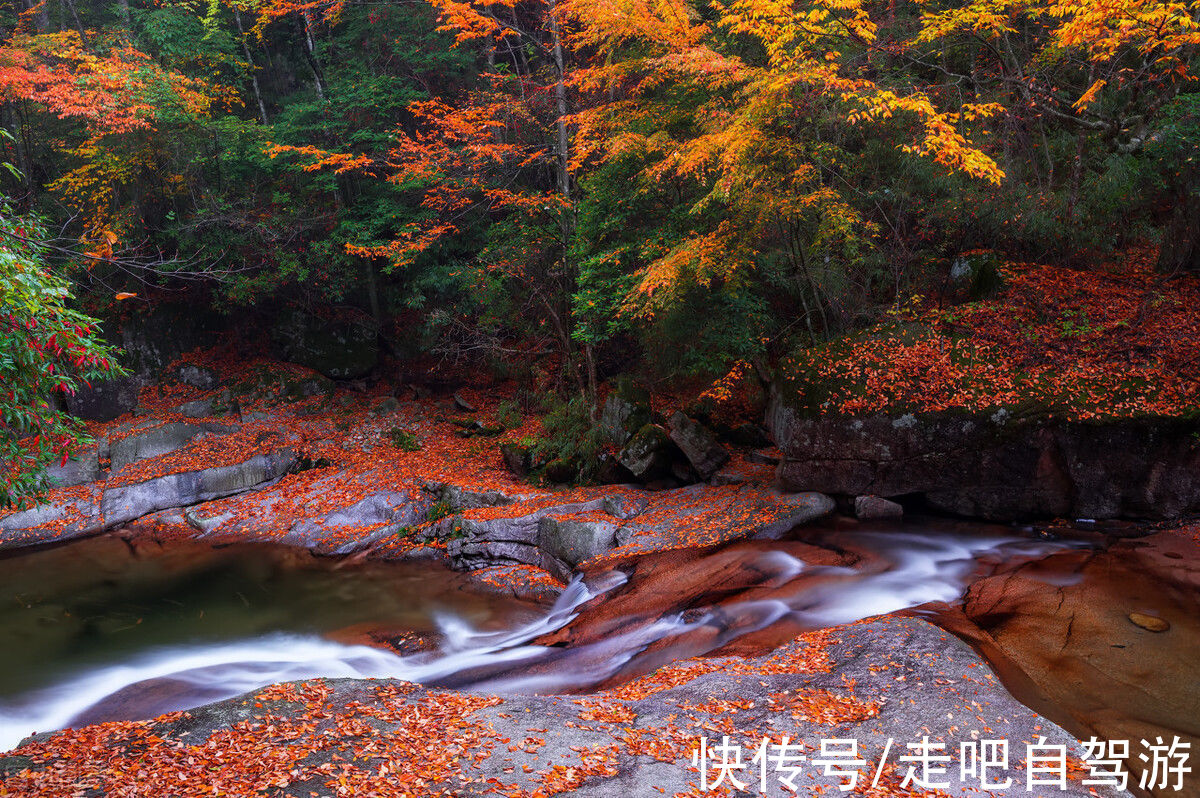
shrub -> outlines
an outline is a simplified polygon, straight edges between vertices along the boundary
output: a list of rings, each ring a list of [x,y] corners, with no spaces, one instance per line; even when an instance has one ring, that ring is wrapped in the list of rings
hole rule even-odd
[[[414,452],[418,451],[422,448],[415,435],[409,431],[399,427],[393,427],[388,431],[387,436],[391,442],[392,446],[407,452]]]
[[[520,426],[523,422],[523,417],[516,402],[514,401],[505,400],[499,404],[496,414],[497,422],[503,429],[514,429]]]
[[[49,486],[46,469],[54,461],[65,463],[75,448],[90,441],[81,422],[66,413],[56,401],[59,396],[72,393],[91,380],[101,380],[123,374],[112,349],[101,342],[97,321],[68,307],[71,297],[68,282],[47,270],[43,261],[44,247],[38,243],[45,235],[36,219],[11,217],[8,207],[0,205],[0,229],[5,244],[0,249],[0,387],[0,508],[29,506],[43,499]]]
[[[600,466],[599,455],[604,444],[604,434],[592,420],[587,403],[579,396],[566,402],[556,401],[542,421],[543,435],[534,442],[533,453],[535,462],[555,463],[559,469],[573,471],[575,481],[583,483],[595,481]]]
[[[427,512],[427,520],[432,523],[454,514],[455,508],[453,504],[447,499],[440,499],[431,506]]]

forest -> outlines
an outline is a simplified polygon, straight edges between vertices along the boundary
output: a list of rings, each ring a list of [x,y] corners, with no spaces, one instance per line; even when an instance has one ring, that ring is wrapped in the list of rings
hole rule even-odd
[[[805,5],[747,0],[708,3],[575,0],[553,3],[153,2],[50,1],[6,10],[0,81],[4,93],[6,236],[69,285],[83,310],[104,318],[121,313],[115,296],[138,302],[180,295],[228,317],[274,319],[283,308],[337,317],[375,334],[397,357],[546,361],[556,389],[594,404],[600,381],[634,368],[653,381],[722,375],[736,362],[773,360],[884,320],[890,310],[940,301],[954,282],[981,296],[1000,278],[979,253],[1082,270],[1150,244],[1159,272],[1195,271],[1200,263],[1196,146],[1200,114],[1194,77],[1198,33],[1194,2],[815,2]]]
[[[811,766],[802,783],[819,795],[942,796],[940,780],[887,758],[929,733],[955,755],[953,796],[997,787],[964,759],[983,733],[1012,738],[1015,785],[1036,793],[1040,748],[1060,748],[1061,795],[1194,795],[1186,751],[1200,736],[1195,660],[1200,619],[1200,0],[13,0],[0,7],[0,641],[0,752],[0,795],[211,795],[706,795],[707,746],[791,734],[810,748],[861,737],[863,780]],[[763,764],[761,794],[794,794],[792,782],[768,783]]]

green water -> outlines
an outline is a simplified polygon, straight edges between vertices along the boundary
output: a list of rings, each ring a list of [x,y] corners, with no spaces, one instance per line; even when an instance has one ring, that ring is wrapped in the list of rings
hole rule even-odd
[[[505,628],[540,614],[539,607],[481,591],[462,576],[435,563],[363,563],[320,557],[286,547],[238,545],[220,548],[194,543],[128,542],[111,534],[38,551],[11,555],[0,560],[0,699],[43,687],[93,667],[121,662],[141,652],[176,646],[242,640],[273,633],[313,634],[353,643],[424,637],[436,631],[435,615],[447,613],[479,629]]]

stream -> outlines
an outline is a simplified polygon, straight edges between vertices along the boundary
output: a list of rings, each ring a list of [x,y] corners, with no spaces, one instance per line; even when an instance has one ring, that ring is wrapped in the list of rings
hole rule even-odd
[[[494,692],[537,693],[584,692],[611,686],[675,660],[710,653],[743,653],[768,649],[799,633],[897,611],[921,612],[937,622],[973,584],[1000,573],[1020,571],[1052,589],[1076,585],[1083,577],[1073,561],[1090,556],[1094,543],[1043,539],[1011,528],[929,521],[907,521],[887,526],[829,525],[802,528],[779,540],[748,540],[709,549],[647,556],[620,563],[620,569],[585,573],[569,585],[551,608],[483,591],[466,576],[429,562],[373,562],[317,557],[286,547],[133,541],[110,535],[0,558],[0,751],[11,748],[30,733],[101,721],[141,719],[238,695],[268,684],[317,677],[393,678],[433,685]],[[1058,557],[1068,566],[1044,567]]]

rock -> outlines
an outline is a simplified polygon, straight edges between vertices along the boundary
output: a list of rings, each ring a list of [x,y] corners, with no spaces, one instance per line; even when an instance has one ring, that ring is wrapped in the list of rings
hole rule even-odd
[[[596,475],[596,483],[605,485],[627,484],[635,481],[634,475],[624,466],[620,462],[618,458],[606,452],[602,452],[597,456],[598,464]]]
[[[674,447],[667,432],[657,425],[646,423],[629,440],[618,456],[619,462],[635,476],[647,482],[668,472],[672,460],[671,451]]]
[[[181,512],[182,517],[187,524],[203,534],[210,532],[219,527],[231,518],[232,514],[226,513],[210,517],[203,517],[193,508],[186,508]]]
[[[242,462],[202,469],[196,471],[170,474],[140,482],[105,489],[100,506],[104,526],[111,527],[136,519],[158,510],[181,507],[239,493],[264,484],[284,475],[295,461],[295,454],[287,448],[276,452],[256,455]]]
[[[288,368],[263,366],[254,370],[234,386],[232,392],[252,402],[261,400],[271,404],[278,404],[298,401],[316,396],[332,394],[335,386],[332,380],[314,372],[298,375]],[[349,397],[340,397],[350,402]]]
[[[708,480],[729,458],[729,453],[721,446],[707,429],[677,410],[668,421],[669,436],[687,458],[692,467],[702,480]]]
[[[625,446],[635,433],[651,421],[650,401],[649,392],[627,380],[618,380],[605,402],[600,419],[600,427],[611,441],[618,446]]]
[[[538,545],[542,552],[557,562],[546,563],[550,572],[564,581],[568,579],[575,566],[593,557],[600,555],[625,542],[616,519],[608,520],[579,520],[544,516],[538,524]]]
[[[603,509],[603,498],[527,509],[515,505],[511,515],[479,519],[467,518],[445,519],[455,525],[456,536],[447,541],[447,553],[455,569],[470,570],[506,563],[518,563],[543,567],[544,554],[539,547],[540,521],[549,515],[562,516],[585,512],[597,512]]]
[[[510,472],[519,477],[526,477],[532,468],[532,455],[529,448],[513,443],[506,443],[499,446],[501,455],[506,467]]]
[[[303,379],[295,383],[294,389],[289,391],[288,398],[308,398],[316,396],[328,395],[334,391],[334,384],[327,378],[323,376],[315,376]]]
[[[543,470],[542,475],[548,482],[559,484],[567,484],[575,481],[579,475],[578,467],[571,461],[560,459],[556,459],[547,463]]]
[[[1200,420],[1149,418],[1107,422],[1073,422],[1039,419],[1015,419],[1002,412],[979,416],[950,411],[922,415],[807,418],[788,407],[776,396],[769,414],[770,427],[784,457],[776,476],[784,489],[812,489],[834,494],[895,496],[920,493],[933,508],[958,515],[1002,521],[1035,517],[1110,518],[1174,518],[1200,511]]]
[[[146,377],[157,377],[163,374],[171,364],[192,350],[211,343],[215,332],[221,327],[222,321],[215,313],[204,311],[193,304],[166,304],[156,303],[147,312],[136,314],[121,326],[121,344],[127,354],[127,366],[136,374]]]
[[[1152,632],[1164,632],[1170,629],[1170,623],[1164,619],[1141,613],[1135,612],[1128,615],[1129,620],[1135,625]]]
[[[603,498],[602,508],[605,513],[621,520],[629,520],[645,512],[649,504],[649,498],[644,492],[635,490],[630,486],[631,490],[609,494]]]
[[[490,426],[486,425],[480,420],[473,418],[467,418],[465,419],[451,419],[450,423],[455,426],[460,428],[459,436],[466,438],[479,436],[486,437],[494,437],[502,434],[506,430],[501,426]]]
[[[378,361],[377,325],[366,319],[320,319],[297,310],[282,313],[272,333],[284,355],[291,361],[311,368],[330,378],[346,380],[363,377],[375,367]]]
[[[715,486],[724,486],[729,485],[744,484],[750,481],[750,476],[740,469],[735,467],[725,467],[710,477],[709,483]]]
[[[176,370],[176,376],[181,383],[203,390],[209,390],[215,388],[219,383],[217,376],[211,369],[189,363],[183,363]]]
[[[450,507],[457,509],[469,509],[504,506],[513,504],[533,498],[538,494],[532,493],[510,493],[499,490],[479,490],[459,485],[432,483],[425,486],[426,490],[435,494]]]
[[[214,402],[210,399],[201,399],[185,403],[174,408],[174,411],[188,418],[203,418],[214,414]]]
[[[0,781],[6,780],[10,777],[16,777],[21,771],[33,768],[36,765],[30,757],[20,756],[0,756]]]
[[[215,502],[187,508],[183,513],[169,510],[146,517],[143,521],[148,526],[188,524],[213,541],[266,541],[305,549],[321,555],[347,554],[363,550],[375,550],[393,540],[397,545],[395,556],[404,557],[412,542],[409,538],[412,528],[427,520],[433,499],[429,493],[418,488],[379,488],[380,483],[392,480],[393,475],[386,470],[353,473],[330,468],[316,472],[315,479],[288,486],[285,496],[271,489],[271,481],[252,485],[239,493],[236,503]],[[303,460],[297,458],[271,469],[274,474],[287,465],[286,471],[295,472]]]
[[[758,424],[744,423],[730,431],[726,436],[727,440],[735,445],[756,448],[762,448],[771,446],[772,442],[767,431]]]
[[[456,410],[460,412],[476,412],[477,410],[476,406],[469,402],[461,393],[457,391],[453,393],[452,399]]]
[[[960,300],[976,300],[985,299],[996,294],[1003,284],[1000,268],[1003,260],[996,252],[980,250],[961,254],[950,263],[949,278]]]
[[[93,383],[92,387],[82,386],[73,394],[67,394],[66,399],[68,411],[73,415],[84,420],[101,421],[110,421],[137,408],[139,391],[142,383],[137,377],[127,376]]]
[[[897,503],[877,496],[857,496],[854,501],[854,508],[855,516],[861,520],[871,520],[897,518],[904,516],[903,507]]]
[[[281,538],[281,542],[304,547],[325,554],[344,555],[369,548],[376,542],[390,538],[426,520],[431,502],[418,496],[396,490],[378,490],[371,492],[368,484],[352,483],[352,495],[362,495],[356,502],[334,509],[317,518],[304,518],[292,522],[287,534]],[[325,490],[315,491],[314,498],[324,495]],[[337,484],[337,476],[324,484]]]
[[[797,493],[785,494],[749,485],[732,492],[718,492],[711,486],[700,484],[678,489],[651,493],[635,491],[627,498],[611,498],[604,511],[624,521],[621,533],[631,554],[718,544],[752,536],[758,539],[777,539],[796,527],[828,515],[836,508],[831,497],[816,493]]]
[[[221,434],[235,431],[236,427],[214,423],[195,424],[180,422],[171,422],[140,432],[136,432],[110,444],[111,469],[114,473],[136,461],[162,455],[185,446],[200,434],[210,432]]]
[[[752,759],[758,740],[805,742],[801,756],[816,757],[813,741],[829,738],[852,739],[865,767],[834,763],[860,775],[859,785],[874,778],[870,765],[898,755],[925,738],[953,760],[933,761],[926,777],[946,784],[945,796],[977,795],[981,778],[958,766],[960,743],[988,739],[1012,741],[1006,764],[988,775],[1013,778],[1017,793],[1024,784],[1024,742],[1039,739],[1078,762],[1085,755],[1079,740],[1013,699],[971,648],[916,619],[882,619],[839,630],[839,640],[824,645],[819,637],[800,636],[771,654],[686,660],[664,667],[650,690],[592,692],[581,687],[599,667],[572,650],[550,650],[538,668],[490,663],[458,677],[471,692],[457,693],[390,680],[323,679],[258,690],[142,724],[76,731],[1,761],[7,785],[15,794],[33,794],[41,774],[23,770],[33,759],[64,783],[64,792],[112,794],[121,784],[119,774],[136,773],[145,757],[143,739],[150,738],[175,755],[155,764],[165,784],[187,781],[191,761],[254,748],[273,727],[287,730],[290,759],[250,756],[228,772],[229,794],[247,794],[250,784],[288,782],[287,795],[329,794],[339,774],[361,795],[394,791],[398,774],[432,773],[421,789],[426,794],[478,795],[486,791],[518,796],[546,790],[547,774],[559,775],[577,798],[698,794],[699,773],[689,763],[698,745],[720,746],[725,723],[739,731],[729,742],[742,770],[707,769],[708,779],[733,775],[749,787],[739,795],[841,795],[842,779],[805,760],[796,760],[795,792],[782,790],[779,770],[771,770],[763,792]],[[1113,798],[1129,794],[1108,786],[1088,787],[1071,780],[1040,795]],[[900,788],[908,763],[884,770],[874,792],[880,795],[929,794],[933,791]],[[803,711],[805,696],[814,697],[822,718],[814,719]],[[537,687],[505,690],[528,674]],[[828,666],[806,664],[807,656],[828,655]],[[376,757],[355,756],[365,737]],[[97,744],[72,748],[65,742],[81,736]],[[509,742],[531,740],[519,755],[509,751]],[[555,694],[569,691],[589,694],[578,702]],[[471,756],[454,760],[455,748],[466,748]],[[447,723],[430,722],[453,712]],[[338,756],[332,776],[327,763]]]
[[[1196,678],[1196,641],[1200,635],[1200,541],[1185,531],[1167,530],[1136,538],[1121,539],[1099,548],[1068,548],[1008,572],[996,573],[973,583],[961,603],[962,611],[978,632],[965,638],[998,648],[1000,656],[988,655],[1008,684],[1023,688],[1018,694],[1028,705],[1050,708],[1077,725],[1076,734],[1083,739],[1093,735],[1101,739],[1149,739],[1168,730],[1200,749],[1200,682]],[[1133,618],[1136,614],[1156,626],[1170,618],[1170,634],[1151,634]],[[1147,765],[1135,755],[1126,760],[1132,786]]]
[[[697,475],[691,466],[686,462],[678,460],[673,460],[671,464],[671,477],[678,482],[679,486],[695,483],[697,480]]]
[[[78,519],[78,523],[71,524],[65,529],[52,529],[44,536],[35,536],[25,541],[19,537],[6,534],[0,544],[0,550],[11,547],[71,538],[70,532],[97,531],[101,528],[98,505],[94,497],[39,505],[0,517],[0,531],[7,533],[22,533],[45,524],[67,522],[74,516]]]
[[[386,397],[375,405],[371,411],[372,415],[379,417],[393,413],[399,409],[399,402],[393,397]]]
[[[97,447],[89,447],[77,453],[75,457],[60,465],[57,461],[47,468],[47,476],[53,484],[59,487],[69,487],[99,480],[101,475]]]
[[[764,465],[777,466],[781,461],[780,457],[768,452],[760,451],[754,451],[747,454],[746,458],[747,462],[755,464]]]

